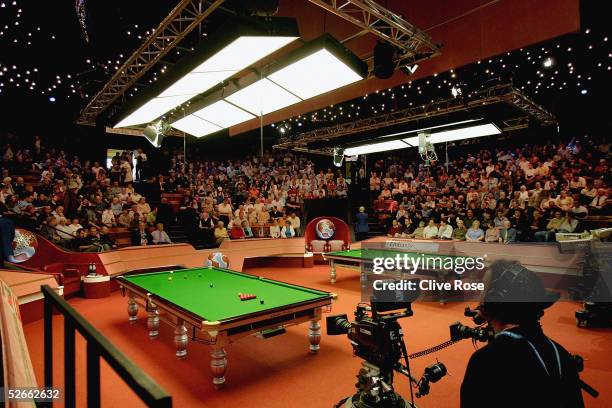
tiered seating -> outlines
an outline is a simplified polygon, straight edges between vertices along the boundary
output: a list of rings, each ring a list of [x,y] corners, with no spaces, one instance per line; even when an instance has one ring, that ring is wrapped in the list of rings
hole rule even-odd
[[[116,244],[119,248],[126,247],[131,245],[131,233],[129,229],[124,227],[114,227],[109,229],[109,236],[114,240]]]

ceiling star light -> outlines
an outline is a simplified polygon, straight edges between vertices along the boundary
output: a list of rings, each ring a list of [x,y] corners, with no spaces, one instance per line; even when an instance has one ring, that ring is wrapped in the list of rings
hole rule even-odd
[[[223,37],[222,41],[217,41],[218,46],[215,52],[210,56],[210,48],[214,41],[206,42],[206,46],[187,57],[184,62],[177,64],[173,73],[168,72],[164,75],[168,78],[160,87],[150,91],[149,99],[120,120],[114,127],[128,127],[151,122],[192,98],[211,89],[300,37],[294,19],[277,18],[271,22],[267,19],[265,23],[253,19],[253,27],[245,27],[238,25],[233,34],[226,30],[220,33],[219,38]],[[273,31],[274,35],[267,34]]]

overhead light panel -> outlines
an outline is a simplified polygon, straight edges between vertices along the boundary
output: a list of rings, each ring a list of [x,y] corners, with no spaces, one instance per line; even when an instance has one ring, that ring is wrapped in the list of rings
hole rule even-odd
[[[276,17],[265,19],[257,18],[239,19],[223,29],[214,39],[210,37],[202,46],[177,64],[172,70],[163,76],[154,90],[149,91],[148,100],[140,105],[117,123],[114,127],[127,127],[149,123],[196,96],[208,91],[221,83],[299,38],[299,33],[294,19]]]
[[[260,80],[242,89],[227,97],[226,100],[256,115],[264,115],[294,104],[300,102],[300,98],[266,78]]]
[[[494,123],[486,123],[478,125],[439,131],[430,133],[427,138],[427,142],[433,144],[449,142],[479,137],[501,134],[502,132]],[[371,143],[359,146],[349,147],[344,150],[344,155],[347,156],[361,155],[419,146],[419,135],[407,138],[399,139],[375,143]],[[447,125],[443,125],[420,129],[419,131],[434,129],[444,126],[456,125],[457,124],[471,122],[475,120],[467,120]],[[400,135],[408,132],[400,132],[393,135]]]
[[[239,123],[255,118],[255,116],[223,100],[221,100],[195,112],[192,114],[198,117],[223,128],[227,128]]]
[[[306,99],[311,98],[358,81],[364,78],[347,65],[325,48],[324,48],[291,64],[268,76],[269,79],[302,99]]]
[[[396,150],[415,146],[401,140],[394,140],[392,141],[388,141],[377,143],[368,144],[360,146],[353,147],[349,147],[344,150],[344,155],[347,156],[363,155],[368,154],[387,151]]]
[[[172,123],[171,126],[179,130],[191,135],[198,137],[202,137],[216,132],[223,129],[221,127],[211,123],[194,115],[189,115],[177,121]]]
[[[490,135],[501,134],[502,132],[497,126],[492,123],[485,124],[461,128],[441,131],[439,132],[431,133],[428,139],[429,143],[433,144],[449,142],[479,137],[490,136]],[[404,139],[405,142],[418,145],[418,136]]]
[[[213,93],[209,93],[193,100],[191,106],[187,108],[187,112],[225,128],[253,119],[253,115],[262,116],[363,79],[367,76],[367,65],[327,33],[282,58],[272,67],[270,72],[265,72],[268,68],[263,68],[261,72],[255,72],[244,76]]]

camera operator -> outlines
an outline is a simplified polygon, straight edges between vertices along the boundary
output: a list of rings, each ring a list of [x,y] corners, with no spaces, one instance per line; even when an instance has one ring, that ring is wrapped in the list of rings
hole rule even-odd
[[[483,299],[477,310],[482,321],[486,321],[495,334],[487,345],[475,352],[470,359],[461,388],[461,408],[489,407],[584,407],[579,381],[577,364],[568,351],[545,335],[539,321],[545,309],[551,306],[557,298],[546,292],[539,277],[516,262],[498,261],[490,266],[484,277],[485,288]]]

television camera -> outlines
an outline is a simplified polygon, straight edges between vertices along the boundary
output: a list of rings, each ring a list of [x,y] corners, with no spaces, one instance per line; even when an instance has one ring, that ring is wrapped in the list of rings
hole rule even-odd
[[[403,408],[414,407],[413,385],[417,390],[416,396],[420,397],[429,394],[430,384],[438,381],[448,373],[444,364],[438,362],[427,367],[421,378],[417,380],[411,375],[408,355],[403,338],[403,332],[398,319],[412,316],[411,302],[418,297],[418,292],[413,299],[387,302],[372,298],[370,304],[359,304],[354,312],[355,320],[350,323],[346,314],[327,317],[327,335],[347,334],[353,348],[354,354],[364,360],[358,374],[357,391],[354,395],[339,402],[335,407],[356,408]],[[408,378],[410,385],[410,401],[407,401],[394,390],[393,381],[395,371]]]

